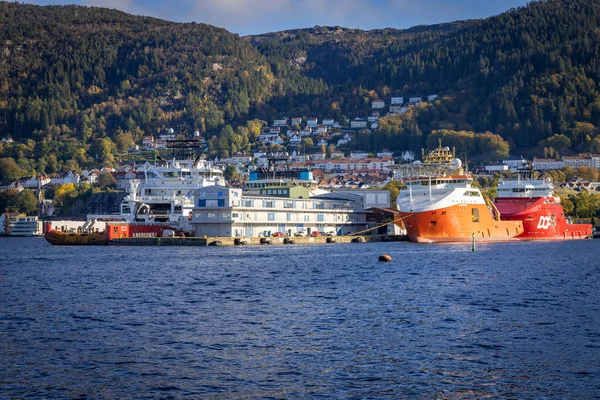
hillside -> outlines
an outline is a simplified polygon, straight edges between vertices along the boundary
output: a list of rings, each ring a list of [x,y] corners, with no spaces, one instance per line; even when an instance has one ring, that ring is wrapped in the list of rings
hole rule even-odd
[[[38,6],[0,2],[0,136],[22,141],[27,139],[59,141],[72,144],[72,150],[57,149],[64,161],[76,155],[77,149],[89,150],[89,145],[102,138],[114,138],[124,133],[137,141],[145,134],[153,135],[168,128],[197,129],[209,135],[219,131],[226,123],[244,122],[250,112],[260,114],[261,106],[273,96],[295,91],[274,75],[267,60],[253,46],[226,30],[202,24],[179,24],[146,17],[128,15],[118,11],[92,7],[68,6]],[[297,74],[298,80],[309,88],[323,86]]]
[[[366,31],[336,27],[315,27],[241,38],[223,29],[202,24],[181,24],[94,7],[68,6],[39,6],[0,2],[0,138],[12,137],[19,145],[0,147],[0,158],[13,157],[25,173],[58,171],[114,162],[127,147],[145,135],[155,136],[169,128],[189,131],[197,128],[209,140],[214,154],[251,148],[260,125],[245,122],[256,118],[271,121],[275,116],[332,117],[342,121],[371,114],[371,101],[379,98],[389,103],[391,96],[416,97],[438,94],[439,98],[399,116],[381,118],[379,129],[359,133],[349,145],[371,151],[386,147],[392,150],[418,150],[436,137],[459,131],[498,134],[510,144],[511,152],[541,156],[544,148],[552,153],[600,152],[600,99],[597,84],[600,77],[600,0],[550,0],[538,2],[491,18],[412,28],[407,30],[385,29]]]
[[[509,141],[514,151],[535,146],[552,135],[563,133],[572,141],[570,152],[600,151],[600,141],[593,141],[600,123],[600,99],[597,85],[600,69],[600,29],[600,0],[549,0],[539,2],[487,19],[403,30],[392,29],[368,31],[350,30],[338,27],[288,31],[246,38],[274,63],[287,62],[307,76],[324,80],[330,88],[327,100],[320,103],[322,114],[333,103],[343,104],[343,111],[352,116],[366,113],[373,98],[389,99],[391,95],[420,96],[438,93],[443,100],[413,115],[424,135],[436,129],[470,130],[478,132],[490,131],[500,134]]]

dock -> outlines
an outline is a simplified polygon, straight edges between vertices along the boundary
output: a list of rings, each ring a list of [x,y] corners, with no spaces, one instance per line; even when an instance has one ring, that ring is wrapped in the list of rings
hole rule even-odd
[[[114,239],[108,244],[114,246],[237,246],[244,245],[248,246],[273,245],[303,245],[326,244],[340,244],[357,243],[380,242],[409,241],[407,235],[370,235],[368,236],[328,236],[306,237],[263,237],[243,238],[221,237],[139,237]]]

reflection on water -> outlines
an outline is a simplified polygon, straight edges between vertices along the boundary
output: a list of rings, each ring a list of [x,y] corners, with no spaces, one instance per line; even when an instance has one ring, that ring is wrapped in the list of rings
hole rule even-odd
[[[420,245],[405,243],[217,248],[103,247],[52,247],[40,239],[0,239],[0,392],[3,397],[63,398],[310,398],[314,397],[357,398],[592,398],[600,392],[600,268],[591,255],[597,253],[600,241],[494,244],[479,245],[474,253],[469,245]],[[376,261],[384,251],[393,257],[391,264]]]

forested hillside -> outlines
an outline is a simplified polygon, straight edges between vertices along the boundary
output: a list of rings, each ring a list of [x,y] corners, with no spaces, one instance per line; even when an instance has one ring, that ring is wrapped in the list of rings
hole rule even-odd
[[[155,135],[168,128],[197,129],[205,135],[215,134],[227,123],[236,124],[245,122],[249,113],[261,115],[263,106],[272,96],[293,93],[296,86],[317,94],[327,88],[321,82],[296,74],[295,79],[281,80],[273,72],[264,56],[245,41],[223,29],[201,24],[178,24],[95,7],[63,6],[42,7],[15,3],[0,2],[0,137],[10,137],[27,145],[9,155],[18,159],[56,155],[59,160],[47,159],[44,165],[20,165],[26,169],[37,168],[38,172],[52,172],[56,169],[107,159],[104,149],[121,152],[133,141],[139,141],[143,134]]]
[[[202,24],[181,24],[94,7],[66,6],[39,6],[0,2],[0,137],[12,137],[17,144],[0,146],[0,158],[13,157],[26,172],[52,172],[114,161],[116,155],[145,135],[155,135],[169,128],[201,131],[216,153],[249,149],[261,126],[246,122],[257,118],[271,121],[274,116],[335,118],[341,122],[371,114],[371,100],[379,98],[389,103],[390,96],[419,97],[437,93],[438,100],[416,107],[401,116],[383,116],[378,129],[359,133],[350,145],[372,151],[386,147],[396,151],[411,149],[417,152],[430,142],[429,135],[464,137],[490,132],[500,135],[510,144],[511,152],[531,155],[600,152],[600,100],[598,87],[600,68],[600,0],[547,0],[486,19],[412,28],[407,30],[387,29],[364,31],[335,27],[318,27],[241,38],[225,30]]]
[[[329,107],[352,115],[366,112],[372,98],[388,99],[392,95],[409,96],[440,95],[441,101],[414,114],[413,133],[417,128],[426,135],[435,129],[448,129],[498,133],[508,140],[514,151],[536,146],[543,140],[557,134],[565,134],[571,142],[570,152],[600,151],[600,140],[595,140],[600,124],[600,100],[598,86],[600,67],[600,0],[549,0],[531,3],[527,6],[492,18],[398,31],[392,29],[369,31],[350,30],[337,27],[290,31],[251,37],[250,41],[276,65],[291,64],[308,76],[324,80],[330,87],[329,97],[320,99],[322,114]]]

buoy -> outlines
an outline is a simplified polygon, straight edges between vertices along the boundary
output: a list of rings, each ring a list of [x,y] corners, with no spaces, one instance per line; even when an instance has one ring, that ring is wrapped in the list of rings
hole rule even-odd
[[[379,261],[382,262],[391,262],[392,260],[391,256],[387,254],[382,254],[384,255],[379,256]]]

